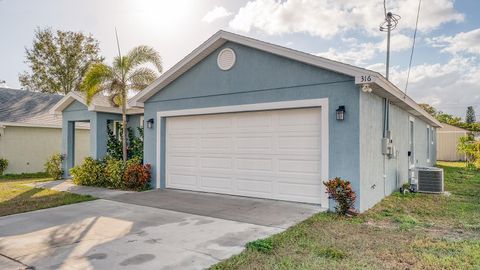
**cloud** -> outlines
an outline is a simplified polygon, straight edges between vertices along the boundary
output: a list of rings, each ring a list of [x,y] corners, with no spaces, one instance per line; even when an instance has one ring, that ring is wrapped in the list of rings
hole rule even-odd
[[[334,48],[330,48],[325,52],[316,53],[316,55],[338,61],[348,63],[359,66],[363,66],[375,57],[379,53],[384,53],[386,50],[386,38],[380,42],[374,43],[373,42],[359,43],[357,39],[351,38],[343,38],[342,41],[349,45],[349,49],[345,50]],[[402,34],[393,34],[391,40],[391,52],[397,52],[407,50],[411,48],[412,42],[412,38]]]
[[[434,106],[443,111],[455,114],[459,116],[463,116],[467,106],[474,105],[480,112],[480,94],[479,90],[480,80],[480,63],[476,57],[465,57],[455,56],[446,63],[442,64],[437,63],[433,64],[425,64],[413,66],[411,70],[408,89],[408,95],[412,96],[417,102],[425,102]],[[404,90],[408,70],[397,67],[391,68],[391,81],[402,90]],[[383,72],[384,64],[379,64],[375,67]]]
[[[380,35],[378,28],[384,17],[383,0],[365,0],[361,1],[347,0],[251,0],[244,5],[229,23],[230,28],[239,31],[248,32],[256,30],[272,35],[277,35],[293,33],[307,33],[313,36],[319,36],[323,38],[331,38],[338,34],[351,30],[360,30],[371,35]],[[454,9],[453,0],[432,0],[427,7],[422,8],[419,26],[419,31],[430,31],[447,22],[462,22],[465,16]],[[416,13],[418,0],[399,0],[392,3],[388,9],[402,16],[398,29],[413,29],[415,25]]]
[[[455,35],[451,36],[447,36],[443,35],[438,37],[427,39],[427,42],[434,47],[438,48],[442,48],[441,51],[450,53],[454,54],[461,53],[467,53],[480,55],[480,28],[467,32],[461,32]]]
[[[206,14],[202,19],[202,21],[209,23],[211,23],[219,19],[227,17],[233,14],[231,12],[227,10],[223,7],[219,6],[216,6]]]
[[[354,45],[350,50],[342,51],[335,48],[330,48],[325,52],[318,53],[315,55],[327,58],[333,60],[356,65],[363,65],[374,57],[377,49],[375,44],[371,43],[363,43],[358,45]]]

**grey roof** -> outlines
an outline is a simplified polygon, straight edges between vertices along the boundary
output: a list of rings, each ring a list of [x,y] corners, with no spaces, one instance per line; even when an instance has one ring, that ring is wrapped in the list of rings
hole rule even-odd
[[[99,93],[92,98],[91,105],[106,107],[117,107],[112,103],[110,98],[102,93]],[[86,96],[84,93],[77,91],[74,93],[81,97],[86,101]]]
[[[54,94],[50,94],[23,90],[4,88],[0,88],[0,122],[6,123],[10,123],[53,126],[61,127],[61,117],[50,114],[49,111],[63,96]]]

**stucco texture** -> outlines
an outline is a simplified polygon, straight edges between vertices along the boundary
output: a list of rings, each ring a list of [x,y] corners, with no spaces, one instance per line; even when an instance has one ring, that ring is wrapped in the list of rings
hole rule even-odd
[[[165,123],[165,119],[156,119],[157,112],[163,111],[272,102],[309,99],[328,98],[329,108],[328,114],[329,122],[329,178],[339,176],[351,181],[355,190],[359,190],[359,94],[358,88],[354,83],[354,78],[344,75],[305,64],[234,43],[226,43],[188,71],[145,102],[145,119],[155,118],[155,125],[152,129],[145,128],[145,162],[152,164],[153,180],[157,179],[155,174],[157,164],[156,157],[157,141],[156,126],[160,120]],[[234,49],[237,61],[231,70],[223,71],[217,67],[217,54],[225,47]],[[347,113],[344,121],[336,121],[335,111],[341,105],[345,105]],[[165,162],[160,163],[160,187],[165,187]],[[165,128],[161,132],[161,143],[165,145]],[[164,159],[165,152],[161,151],[160,156]],[[320,182],[328,179],[319,179]]]
[[[26,127],[7,126],[1,131],[0,142],[0,157],[6,158],[10,163],[5,173],[31,173],[44,171],[44,165],[47,159],[52,155],[56,153],[61,153],[61,144],[62,130],[58,128]],[[88,129],[76,129],[77,144],[76,149],[76,160],[82,160],[89,155],[89,147],[90,141]]]

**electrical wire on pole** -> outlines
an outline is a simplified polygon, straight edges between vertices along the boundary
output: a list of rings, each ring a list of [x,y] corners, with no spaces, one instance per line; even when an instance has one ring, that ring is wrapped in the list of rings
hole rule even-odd
[[[416,21],[413,39],[412,48],[410,56],[409,64],[406,81],[404,93],[407,94],[409,80],[412,63],[413,55],[415,47],[416,38],[418,26],[419,17],[421,6],[421,0],[419,0],[419,4],[418,5]]]

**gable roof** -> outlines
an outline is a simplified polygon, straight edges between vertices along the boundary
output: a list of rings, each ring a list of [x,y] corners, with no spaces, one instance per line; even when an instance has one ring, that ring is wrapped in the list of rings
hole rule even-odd
[[[155,94],[161,90],[220,47],[227,42],[232,42],[301,62],[314,66],[350,76],[355,77],[355,83],[359,85],[369,83],[374,93],[382,97],[389,98],[391,102],[412,114],[426,121],[434,126],[441,127],[441,123],[425,111],[412,99],[377,72],[332,60],[284,47],[276,45],[240,35],[220,30],[185,57],[162,75],[150,85],[129,100],[129,104],[134,107],[143,107],[143,103]],[[370,80],[367,82],[361,82],[361,76],[369,76]]]
[[[87,100],[85,94],[80,92],[75,91],[71,91],[71,92],[58,101],[50,110],[50,114],[61,114],[63,110],[67,108],[69,105],[75,101],[77,101],[81,103],[87,107],[89,111],[101,112],[114,113],[121,114],[121,109],[113,105],[108,97],[100,94],[94,96],[92,100],[91,104],[87,104]],[[132,108],[127,105],[127,114],[139,114],[143,113],[143,108]]]
[[[50,94],[30,91],[6,88],[0,88],[0,125],[21,126],[55,127],[61,127],[62,123],[61,117],[57,117],[49,113],[49,111],[58,101],[62,99],[62,96],[54,94]]]

